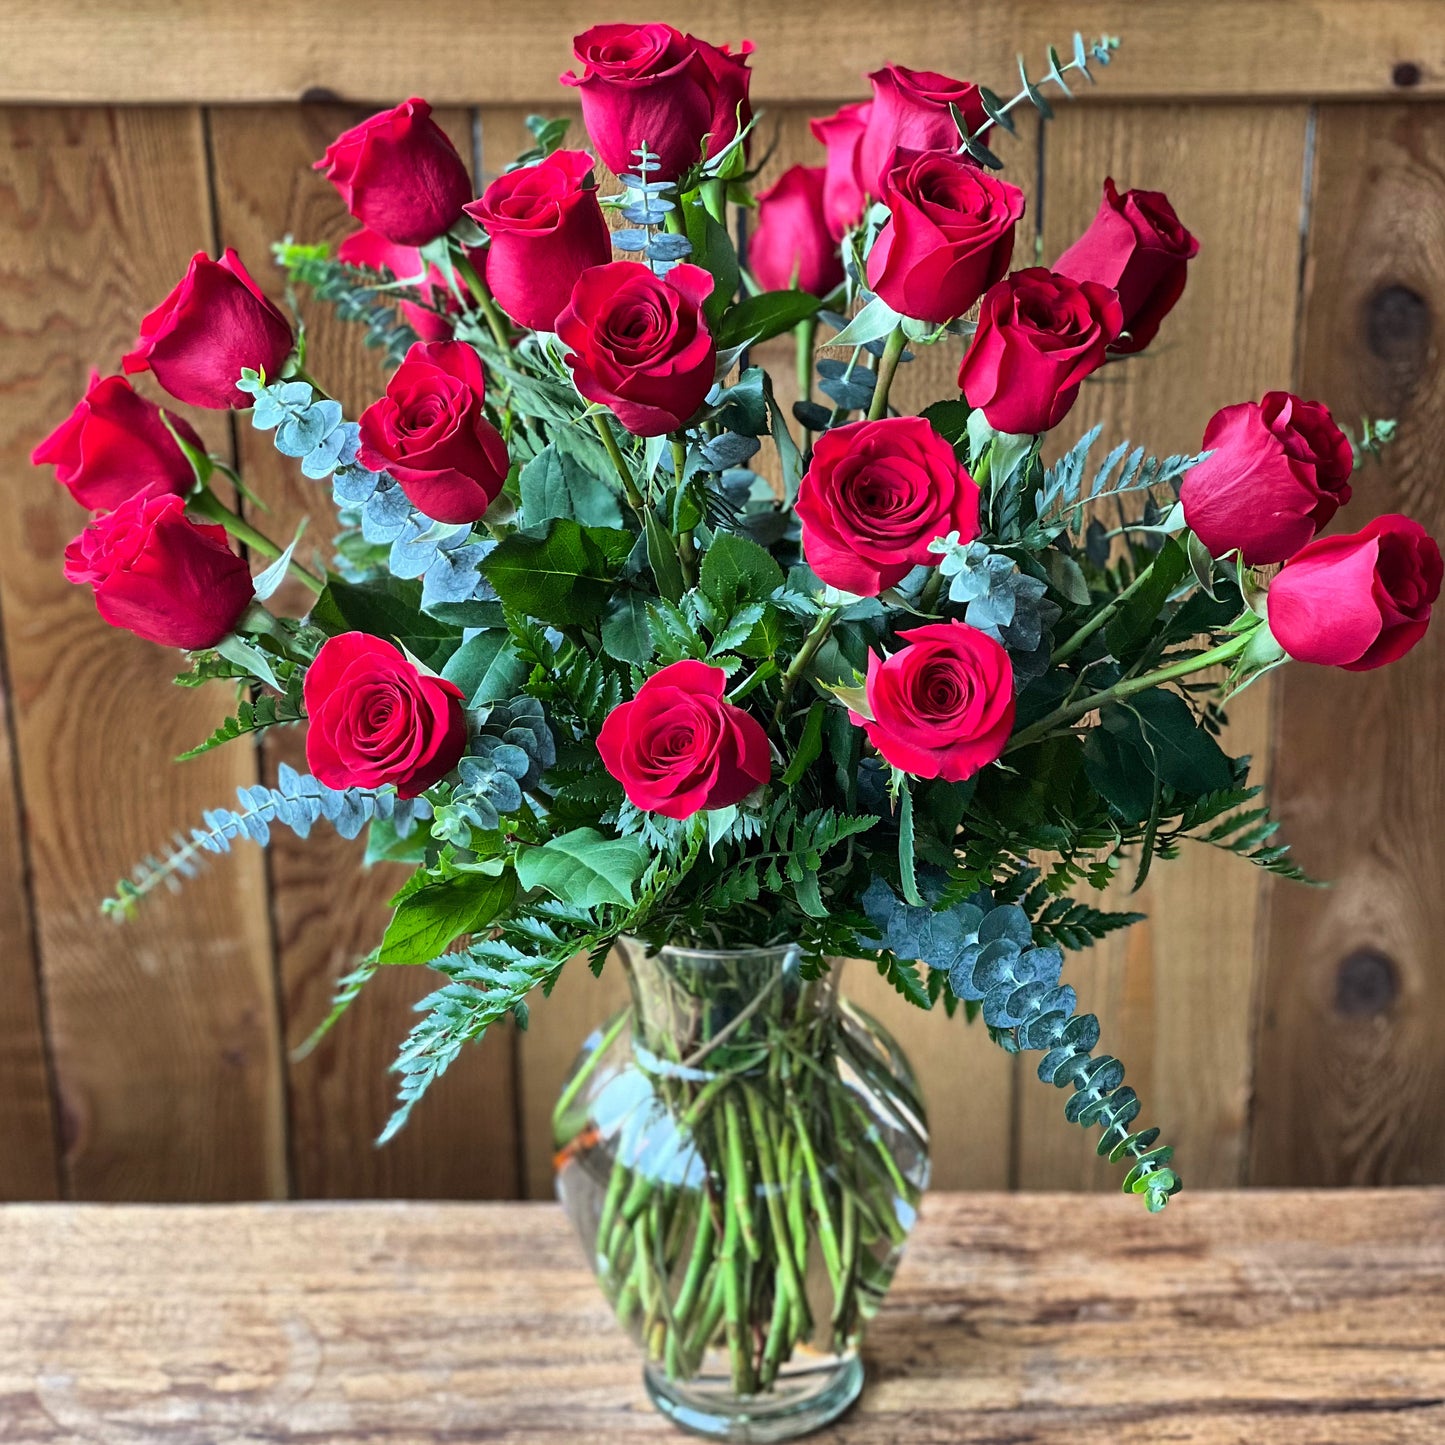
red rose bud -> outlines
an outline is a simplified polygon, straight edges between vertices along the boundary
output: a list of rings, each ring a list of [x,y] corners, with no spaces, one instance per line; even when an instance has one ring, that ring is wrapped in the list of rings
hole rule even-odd
[[[465,748],[467,735],[462,690],[454,683],[421,671],[397,647],[378,637],[354,631],[327,639],[305,675],[303,692],[308,721],[306,754],[309,771],[326,786],[338,790],[354,787],[374,789],[394,784],[399,798],[415,798],[454,769]]]
[[[34,465],[55,465],[57,479],[81,505],[90,510],[112,510],[134,496],[185,495],[196,481],[191,463],[169,430],[158,406],[137,394],[122,376],[102,377],[93,371],[88,390],[69,417],[32,451],[31,460]],[[170,419],[177,434],[200,453],[206,451],[203,442],[183,418]]]
[[[428,102],[414,97],[342,133],[314,165],[335,186],[349,212],[366,227],[395,244],[420,247],[444,234],[456,223],[473,192],[467,167],[448,137],[432,119]]]
[[[1215,557],[1237,551],[1249,566],[1286,561],[1311,539],[1350,498],[1353,455],[1350,443],[1322,404],[1303,400],[1287,392],[1270,392],[1258,403],[1244,403],[1224,408],[1211,419],[1204,434],[1203,447],[1212,454],[1187,474],[1180,491],[1186,522]]]
[[[693,659],[667,665],[645,681],[632,701],[619,705],[605,718],[596,743],[606,770],[621,783],[629,800],[638,808],[682,821],[699,811],[733,806],[769,780],[772,771],[769,745],[763,727],[744,710],[723,700],[727,677],[722,669]]]
[[[243,369],[250,368],[275,377],[295,345],[290,324],[248,274],[234,250],[227,247],[220,261],[212,261],[203,253],[195,254],[183,279],[164,301],[142,320],[136,347],[122,358],[125,373],[151,371],[166,392],[186,403],[213,409],[251,406],[253,399],[236,388]]]
[[[1286,563],[1269,586],[1267,604],[1269,631],[1292,659],[1358,671],[1370,670],[1402,657],[1423,637],[1443,582],[1441,549],[1417,522],[1393,513],[1373,520],[1357,533],[1318,539],[1305,546]]]
[[[585,269],[609,262],[612,254],[610,235],[592,183],[593,160],[586,152],[561,149],[535,165],[506,173],[489,185],[480,200],[465,208],[492,239],[486,255],[486,280],[496,300],[515,323],[537,330],[551,331],[570,298],[575,282]]]
[[[703,158],[703,140],[712,127],[719,86],[691,38],[664,23],[637,24],[605,24],[592,27],[574,39],[574,52],[582,74],[564,73],[560,82],[578,89],[584,124],[601,161],[616,174],[632,172],[637,162],[633,152],[645,143],[661,167],[649,177],[654,180],[675,180]]]
[[[896,165],[895,153],[900,151],[957,153],[962,140],[949,106],[957,106],[972,132],[987,124],[977,85],[929,71],[914,71],[899,65],[888,65],[868,77],[873,87],[873,99],[858,157],[859,176],[863,189],[876,199],[883,198],[886,178]]]
[[[784,173],[772,186],[759,194],[757,220],[748,240],[747,254],[750,267],[760,286],[769,291],[796,288],[823,297],[843,282],[844,271],[836,242],[828,231],[824,210],[825,168],[796,165]]]
[[[368,469],[390,472],[413,505],[428,517],[447,524],[471,523],[481,518],[503,487],[510,466],[506,443],[484,414],[485,372],[474,348],[457,340],[413,344],[388,384],[384,396],[365,410],[360,419],[359,457]]]
[[[716,347],[701,310],[714,285],[712,275],[693,264],[677,264],[659,279],[643,262],[621,261],[589,269],[577,280],[569,305],[557,319],[557,334],[570,351],[566,361],[583,398],[608,406],[628,431],[639,436],[658,436],[681,427],[697,412],[715,381]]]
[[[891,216],[873,244],[867,263],[868,284],[896,313],[940,325],[966,314],[984,292],[1006,274],[1013,252],[1015,226],[1024,213],[1025,199],[1021,190],[957,155],[933,153],[905,157],[887,178],[884,195]]]
[[[1072,406],[1083,380],[1104,363],[1107,346],[1120,334],[1123,313],[1113,290],[1093,282],[1078,283],[1042,268],[1030,268],[1012,274],[989,290],[982,302],[977,331],[961,365],[958,384],[970,405],[981,410],[995,431],[1016,434],[1040,433],[1056,425]]]
[[[979,536],[979,490],[951,447],[923,417],[898,417],[850,424],[826,431],[816,441],[809,466],[800,483],[795,508],[802,525],[802,545],[806,560],[822,582],[861,596],[875,596],[898,583],[918,564],[937,564],[938,556],[929,551],[929,542],[956,530],[964,543]]]
[[[1198,241],[1183,227],[1164,193],[1132,189],[1120,196],[1111,177],[1106,179],[1099,210],[1085,234],[1062,254],[1054,266],[1055,272],[1077,281],[1094,281],[1114,289],[1119,295],[1125,331],[1110,349],[1122,355],[1139,352],[1153,339],[1163,318],[1169,313],[1185,289],[1187,264],[1198,252]]]
[[[713,89],[713,107],[705,147],[705,156],[709,159],[717,155],[735,139],[741,129],[746,130],[752,119],[749,91],[751,75],[748,59],[754,48],[752,41],[744,40],[737,54],[732,53],[729,46],[717,47],[690,34],[686,39],[694,48],[709,73]],[[748,146],[745,136],[742,151],[746,157]]]
[[[883,758],[894,767],[919,778],[964,782],[1003,753],[1015,716],[1014,680],[1009,658],[1005,648],[985,633],[960,622],[950,621],[925,625],[897,634],[908,645],[885,659],[871,655],[865,691],[872,721],[852,714]]]
[[[64,569],[68,582],[92,585],[98,612],[106,622],[161,645],[191,650],[213,646],[230,631],[255,595],[247,563],[231,550],[225,530],[218,525],[193,523],[186,517],[184,500],[175,494],[156,497],[137,496],[97,519],[66,547]]]
[[[830,235],[837,241],[863,218],[865,210],[865,194],[859,175],[859,151],[873,102],[856,102],[843,105],[832,117],[811,119],[810,125],[813,135],[827,150],[823,196],[824,212]]]
[[[415,287],[425,305],[402,300],[397,306],[401,316],[423,342],[450,339],[453,333],[453,324],[441,311],[459,311],[459,306],[439,268],[424,265],[418,247],[395,244],[373,231],[363,229],[344,238],[337,248],[337,259],[348,265],[377,272],[388,271],[399,282],[425,276]]]

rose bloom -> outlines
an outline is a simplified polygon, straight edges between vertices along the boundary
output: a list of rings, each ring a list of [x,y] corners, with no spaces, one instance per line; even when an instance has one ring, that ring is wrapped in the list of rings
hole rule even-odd
[[[1216,413],[1206,427],[1202,446],[1212,454],[1187,474],[1180,491],[1186,522],[1215,557],[1238,551],[1248,566],[1283,562],[1311,540],[1352,496],[1350,481],[1354,463],[1351,445],[1324,405],[1283,392],[1269,392],[1261,402],[1229,406]]]
[[[749,267],[760,286],[769,291],[795,287],[823,298],[844,281],[844,271],[837,244],[828,231],[824,211],[825,168],[797,165],[789,169],[770,187],[757,195],[758,213],[747,247]]]
[[[939,325],[964,315],[988,288],[1005,276],[1013,253],[1015,226],[1025,212],[1024,192],[958,155],[931,153],[910,156],[889,174],[883,194],[891,216],[874,243],[867,262],[868,285],[900,314]]]
[[[608,406],[628,431],[639,436],[661,435],[682,426],[697,412],[715,382],[716,346],[701,309],[714,286],[712,275],[694,264],[677,264],[660,279],[641,261],[620,261],[588,269],[576,282],[569,305],[557,319],[557,334],[569,351],[566,360],[582,397]]]
[[[1438,545],[1419,524],[1403,516],[1392,514],[1379,517],[1356,533],[1316,539],[1294,555],[1271,582],[1267,596],[1268,627],[1290,658],[1357,671],[1371,670],[1404,656],[1424,635],[1442,584],[1442,556]]]
[[[1054,427],[1071,408],[1084,379],[1104,363],[1107,346],[1120,334],[1123,313],[1113,290],[1093,282],[1077,283],[1042,268],[1030,268],[1013,273],[988,291],[981,305],[977,330],[961,365],[957,383],[971,406],[979,408],[995,431],[1014,434],[1040,433]]]
[[[629,800],[638,808],[682,821],[699,811],[733,806],[770,780],[771,754],[763,727],[743,709],[725,701],[726,674],[721,668],[688,658],[662,668],[644,681],[634,699],[611,710],[598,734],[597,749],[608,772],[621,783]]]
[[[424,266],[419,248],[390,242],[374,231],[363,229],[344,238],[337,248],[337,258],[345,264],[373,271],[388,271],[398,282],[424,276],[416,288],[425,305],[410,301],[400,301],[397,308],[401,316],[422,341],[449,340],[454,332],[452,322],[440,311],[455,311],[459,308],[439,268],[434,265]]]
[[[122,376],[102,377],[93,370],[87,392],[68,418],[31,451],[31,462],[36,465],[55,465],[57,481],[68,489],[76,501],[89,510],[111,510],[135,496],[185,495],[193,488],[196,479],[190,462],[167,426],[159,407],[137,394]],[[204,444],[187,422],[174,416],[170,424],[186,443],[204,454]]]
[[[858,153],[858,173],[863,189],[877,200],[883,196],[886,178],[897,164],[896,151],[957,153],[962,139],[949,107],[956,104],[972,132],[985,125],[987,120],[976,85],[929,71],[916,71],[891,63],[868,77],[873,87],[873,98]]]
[[[447,232],[459,220],[464,206],[473,196],[468,169],[448,137],[432,119],[429,103],[413,97],[390,110],[377,114],[339,136],[313,168],[323,171],[339,193],[349,212],[367,228],[397,245],[422,246]]]
[[[390,472],[414,506],[430,518],[450,525],[480,520],[505,483],[510,465],[505,441],[484,414],[485,372],[474,348],[459,341],[415,342],[388,383],[385,395],[365,410],[360,419],[360,459],[370,470]]]
[[[1139,352],[1154,338],[1161,322],[1184,292],[1188,262],[1197,254],[1199,242],[1183,227],[1167,197],[1161,192],[1130,190],[1120,195],[1112,178],[1106,178],[1100,208],[1086,232],[1058,258],[1053,270],[1076,281],[1093,281],[1114,289],[1119,295],[1125,330],[1110,348],[1114,353],[1127,354]]]
[[[151,371],[166,392],[184,402],[211,409],[250,407],[253,399],[236,388],[243,368],[259,370],[274,378],[295,345],[290,324],[249,275],[234,250],[228,247],[218,263],[199,252],[193,257],[184,278],[161,304],[143,318],[136,346],[122,358],[126,373]]]
[[[802,526],[802,547],[808,564],[823,582],[861,596],[875,596],[898,583],[918,564],[936,564],[939,558],[928,550],[930,541],[956,530],[964,543],[979,536],[979,490],[948,442],[922,417],[896,417],[849,424],[828,430],[818,436],[807,471],[800,482],[795,508]]]
[[[98,612],[106,622],[161,645],[191,650],[213,646],[230,631],[255,595],[247,563],[232,551],[225,530],[218,525],[193,523],[186,517],[184,500],[177,495],[137,496],[98,518],[65,548],[64,573],[69,582],[92,585]]]
[[[593,160],[586,152],[560,149],[539,163],[504,174],[487,187],[481,199],[465,209],[492,238],[486,254],[486,280],[501,308],[520,326],[552,332],[558,315],[566,306],[577,278],[588,268],[609,262],[612,252],[610,236],[592,181]]]
[[[865,694],[873,719],[852,715],[886,762],[913,777],[963,782],[1002,754],[1015,719],[1014,678],[1006,649],[983,632],[955,620],[922,626],[897,634],[907,645],[884,660],[874,653],[869,660]]]
[[[659,22],[646,24],[604,24],[593,27],[574,38],[574,53],[582,74],[569,71],[560,77],[562,83],[578,89],[585,127],[603,163],[616,173],[631,172],[637,163],[633,151],[645,144],[661,165],[651,179],[676,180],[705,157],[718,154],[737,134],[739,106],[745,125],[752,115],[747,101],[749,74],[746,59],[752,47],[746,42],[737,56]]]
[[[810,127],[814,136],[827,149],[823,195],[824,214],[830,235],[837,241],[863,218],[865,210],[865,194],[859,175],[858,153],[873,102],[856,102],[843,105],[832,117],[811,119]]]
[[[305,674],[303,692],[308,721],[306,754],[309,770],[326,786],[334,789],[395,787],[399,798],[415,798],[454,769],[465,748],[467,735],[462,691],[456,684],[420,670],[395,645],[366,633],[352,632],[327,639]]]

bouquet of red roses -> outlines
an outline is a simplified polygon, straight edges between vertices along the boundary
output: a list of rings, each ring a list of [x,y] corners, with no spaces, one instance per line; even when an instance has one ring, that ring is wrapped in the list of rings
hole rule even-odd
[[[1011,269],[1025,198],[1001,165],[1015,111],[1108,61],[1114,41],[1076,45],[1013,95],[892,64],[871,75],[872,97],[813,124],[826,161],[792,168],[756,196],[748,56],[654,24],[599,26],[576,38],[575,89],[591,149],[566,147],[566,122],[531,119],[536,145],[482,190],[419,98],[348,130],[317,163],[363,227],[338,247],[279,245],[290,279],[362,325],[391,368],[383,394],[353,421],[307,371],[300,336],[233,254],[197,257],[122,360],[182,404],[238,410],[333,498],[341,525],[330,564],[306,564],[255,529],[186,420],[107,375],[35,453],[95,516],[65,554],[108,622],[187,653],[185,683],[217,678],[237,691],[236,715],[196,752],[272,726],[304,725],[308,766],[207,815],[183,846],[141,867],[106,906],[119,915],[236,839],[327,822],[414,868],[378,948],[341,984],[337,1013],[381,966],[424,964],[444,977],[401,1050],[398,1125],[452,1058],[582,955],[599,968],[618,940],[630,940],[637,1012],[596,1039],[558,1109],[564,1189],[619,1314],[645,1341],[665,1404],[719,1352],[733,1399],[761,1398],[812,1352],[846,1362],[891,1270],[923,1182],[923,1110],[887,1037],[814,1007],[834,958],[868,957],[912,1003],[979,1015],[995,1044],[1029,1052],[1152,1210],[1180,1187],[1156,1130],[1133,1132],[1140,1105],[1063,976],[1065,952],[1136,920],[1070,897],[1201,840],[1281,873],[1293,870],[1246,766],[1221,748],[1219,699],[1289,658],[1361,671],[1397,659],[1422,637],[1442,581],[1439,548],[1404,516],[1321,537],[1390,424],[1368,424],[1353,444],[1323,405],[1279,391],[1220,410],[1191,457],[1050,441],[1090,375],[1147,347],[1182,292],[1197,244],[1162,194],[1104,184],[1098,215],[1053,264]],[[958,354],[958,388],[914,416],[889,403],[897,369],[933,345]],[[802,395],[785,409],[755,348],[795,333]],[[302,618],[266,606],[289,570],[315,594]]]

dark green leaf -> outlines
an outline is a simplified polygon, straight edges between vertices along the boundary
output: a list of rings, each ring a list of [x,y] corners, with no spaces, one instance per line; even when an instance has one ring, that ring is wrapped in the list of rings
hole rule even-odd
[[[468,707],[478,707],[515,697],[530,671],[513,650],[508,633],[502,630],[481,632],[455,652],[442,670],[442,676],[462,688]]]
[[[622,516],[615,491],[608,481],[589,472],[578,459],[549,445],[521,469],[519,480],[524,525],[534,529],[553,518],[569,517],[584,525],[615,528],[622,524]]]
[[[648,558],[660,596],[675,604],[681,600],[685,586],[674,537],[650,508],[645,515],[646,547]]]
[[[708,211],[698,198],[690,197],[682,205],[686,233],[693,246],[691,262],[710,272],[714,276],[715,286],[703,309],[709,325],[715,328],[737,292],[741,277],[737,256],[727,231]]]
[[[966,451],[967,427],[971,409],[965,400],[941,400],[925,408],[920,414],[943,437],[957,448],[963,443]]]
[[[334,575],[314,604],[308,620],[330,636],[357,630],[402,645],[427,667],[439,669],[461,643],[461,629],[421,611],[422,582],[388,576],[378,581],[356,585]]]
[[[797,784],[813,761],[822,753],[823,725],[827,704],[820,699],[812,705],[807,715],[797,751],[781,779],[783,784],[790,787]]]
[[[703,559],[699,579],[702,592],[729,617],[747,603],[764,601],[785,582],[784,575],[780,566],[762,546],[751,540],[730,532],[717,532]]]
[[[1120,707],[1136,717],[1146,751],[1152,754],[1157,775],[1173,788],[1193,796],[1228,788],[1234,779],[1228,758],[1210,734],[1197,725],[1191,708],[1178,694],[1163,688],[1152,688],[1121,703],[1106,705],[1104,713]]]
[[[1137,737],[1137,729],[1118,730],[1106,724],[1088,732],[1084,745],[1084,767],[1089,781],[1120,821],[1126,824],[1141,824],[1150,814],[1155,793],[1154,777],[1148,761],[1130,739],[1130,731]]]
[[[649,848],[639,837],[609,838],[586,826],[552,839],[541,847],[526,849],[517,856],[517,875],[527,891],[540,888],[577,907],[591,908],[607,904],[630,906],[634,903],[634,889],[649,863]]]
[[[387,964],[424,964],[438,957],[460,935],[481,931],[506,911],[516,893],[517,879],[509,870],[497,876],[480,873],[466,873],[426,884],[401,896],[381,944],[380,961]]]
[[[508,535],[482,563],[483,572],[504,603],[542,622],[565,626],[593,619],[606,607],[634,541],[632,533],[619,529],[583,527],[571,518],[556,518],[542,537],[519,532]]]
[[[747,297],[728,310],[717,333],[717,344],[722,349],[748,344],[757,344],[783,334],[816,314],[821,305],[820,300],[806,292],[794,290],[761,293]]]
[[[1189,564],[1184,550],[1176,539],[1170,537],[1151,563],[1147,577],[1138,590],[1126,601],[1106,628],[1106,641],[1112,655],[1117,658],[1126,658],[1149,637],[1168,597],[1187,572]]]
[[[650,660],[654,650],[654,642],[648,617],[646,596],[640,592],[628,588],[617,593],[609,604],[602,623],[601,636],[603,647],[609,655],[620,660],[640,665]]]

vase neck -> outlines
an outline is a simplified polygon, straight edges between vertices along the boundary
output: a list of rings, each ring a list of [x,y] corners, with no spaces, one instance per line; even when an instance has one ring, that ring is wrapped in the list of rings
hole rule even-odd
[[[627,941],[622,948],[632,996],[635,1043],[669,1069],[708,1075],[766,1067],[768,1041],[780,1031],[789,1033],[827,1026],[831,1021],[836,1001],[836,968],[815,979],[803,978],[803,951],[795,945],[731,950],[702,950],[666,947],[651,953],[640,943]]]

